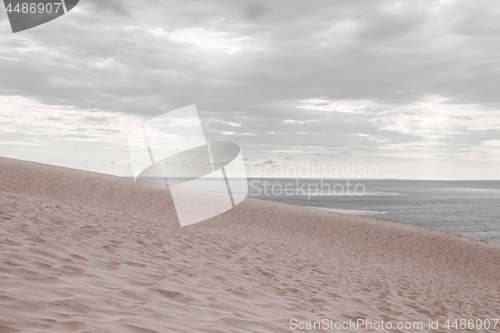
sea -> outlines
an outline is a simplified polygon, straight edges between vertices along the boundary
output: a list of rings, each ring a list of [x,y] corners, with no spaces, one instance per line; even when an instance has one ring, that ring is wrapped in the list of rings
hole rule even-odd
[[[249,191],[248,197],[299,206],[315,207],[331,209],[341,209],[372,212],[363,216],[464,235],[492,241],[500,242],[500,181],[423,180],[341,179],[322,180],[316,179],[302,179],[248,178]]]

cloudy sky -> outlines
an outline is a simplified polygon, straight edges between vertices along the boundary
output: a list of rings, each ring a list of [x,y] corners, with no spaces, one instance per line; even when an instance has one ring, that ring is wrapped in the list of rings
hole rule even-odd
[[[208,140],[234,142],[241,146],[251,173],[265,168],[278,170],[287,166],[376,167],[378,178],[454,179],[500,179],[500,3],[496,0],[386,1],[370,0],[260,1],[250,0],[180,1],[80,0],[79,5],[65,16],[38,27],[12,35],[5,10],[0,11],[0,156],[4,156],[120,175],[131,175],[126,144],[128,133],[143,121],[171,110],[196,103]]]

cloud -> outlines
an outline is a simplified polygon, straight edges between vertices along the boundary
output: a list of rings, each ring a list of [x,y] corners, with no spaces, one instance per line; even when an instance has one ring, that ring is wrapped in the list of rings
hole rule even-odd
[[[107,0],[106,1],[94,0],[86,0],[85,2],[91,6],[96,13],[101,14],[109,14],[122,15],[128,17],[132,14],[130,12],[127,8],[127,5],[129,5],[132,3],[129,1]]]
[[[232,127],[241,127],[242,125],[230,122],[224,121],[217,119],[210,119],[209,122],[216,123],[218,123],[228,125]]]
[[[245,18],[252,20],[256,20],[260,18],[265,15],[265,14],[271,10],[266,3],[267,2],[255,0],[250,0],[252,1],[247,1],[243,6],[242,11]]]
[[[45,105],[35,100],[19,96],[5,97],[0,95],[0,123],[3,133],[21,134],[27,136],[48,137],[62,139],[72,138],[77,140],[115,143],[120,144],[126,141],[129,131],[142,122],[142,117],[115,112],[79,109],[65,106]],[[86,134],[75,134],[75,132],[84,133]]]
[[[0,145],[12,145],[29,146],[47,146],[49,145],[38,143],[27,142],[21,141],[8,141],[2,140],[1,142],[0,140]]]
[[[123,140],[123,134],[140,121],[196,102],[209,141],[227,141],[227,135],[245,151],[266,152],[278,151],[367,154],[404,156],[404,147],[414,150],[426,150],[429,156],[455,156],[475,158],[497,158],[490,143],[499,140],[500,78],[496,70],[500,49],[495,47],[500,36],[499,2],[487,0],[473,4],[468,1],[355,1],[319,0],[314,2],[245,0],[241,2],[156,0],[140,7],[131,1],[83,1],[65,18],[40,27],[37,31],[59,31],[57,35],[27,31],[22,37],[0,34],[0,121],[4,132],[112,142]],[[8,30],[5,12],[0,12],[0,29]]]

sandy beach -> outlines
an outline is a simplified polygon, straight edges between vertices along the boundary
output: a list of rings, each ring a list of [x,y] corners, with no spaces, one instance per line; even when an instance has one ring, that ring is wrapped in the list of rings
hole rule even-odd
[[[23,161],[0,158],[0,333],[29,332],[159,332],[332,332],[328,329],[291,329],[291,320],[304,323],[326,319],[336,322],[363,320],[391,322],[424,322],[424,332],[448,331],[441,326],[439,330],[425,329],[429,319],[444,324],[447,319],[494,319],[500,317],[500,244],[453,234],[324,210],[261,201],[248,198],[234,209],[207,221],[182,228],[178,222],[167,191],[138,188],[133,180]],[[416,332],[412,329],[360,329],[343,331]],[[484,333],[484,328],[469,330]]]
[[[357,215],[374,215],[383,214],[383,212],[377,211],[357,210],[341,209],[337,209],[318,207],[310,207],[310,208],[326,210],[327,211],[335,212],[344,214]]]

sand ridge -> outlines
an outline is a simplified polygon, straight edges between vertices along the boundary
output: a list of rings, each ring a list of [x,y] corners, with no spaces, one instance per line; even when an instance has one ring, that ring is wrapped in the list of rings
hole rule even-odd
[[[208,221],[183,228],[179,226],[167,191],[141,189],[128,179],[22,161],[0,158],[0,332],[291,332],[289,319],[308,321],[326,319],[340,321],[361,318],[391,321],[461,318],[497,318],[499,308],[500,244],[472,238],[361,217],[249,199],[234,209]]]

